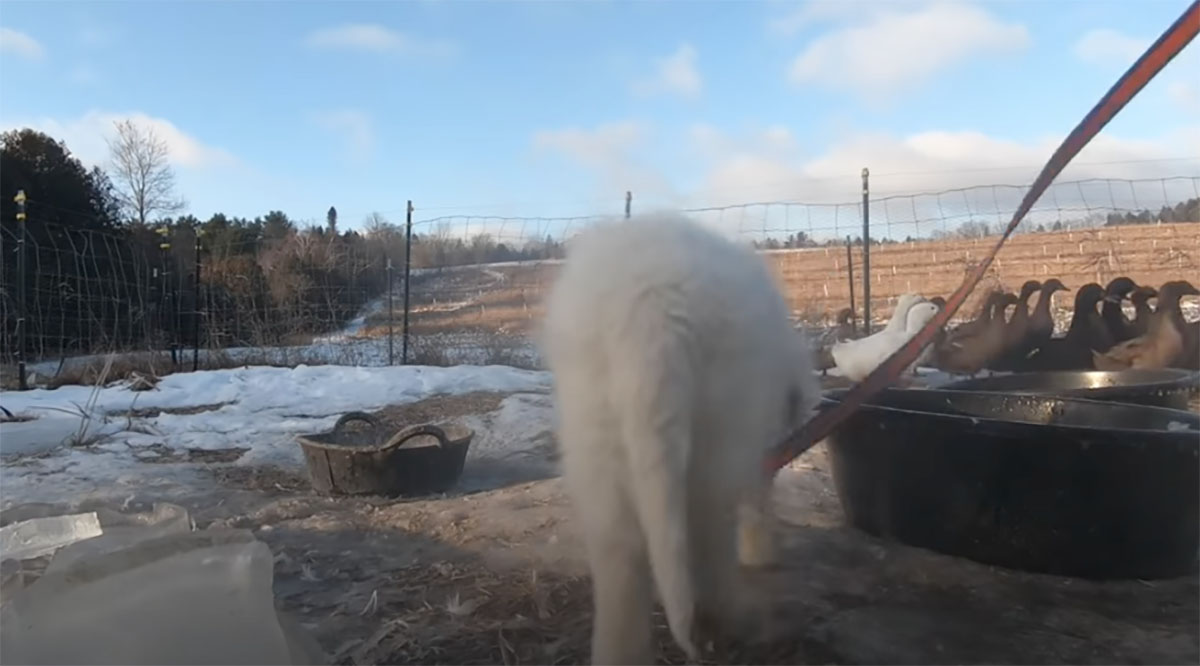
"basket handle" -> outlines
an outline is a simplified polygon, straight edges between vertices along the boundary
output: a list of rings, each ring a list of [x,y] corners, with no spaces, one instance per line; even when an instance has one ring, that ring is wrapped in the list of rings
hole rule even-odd
[[[443,429],[435,425],[429,424],[417,425],[407,427],[394,435],[384,444],[380,448],[381,450],[400,446],[414,437],[422,435],[432,435],[438,440],[438,446],[444,448],[450,444],[449,440]]]
[[[374,428],[379,428],[378,420],[366,412],[358,411],[353,411],[345,414],[338,419],[333,428],[332,432],[335,434],[339,433],[342,427],[347,423],[353,421],[362,421],[368,423]]]

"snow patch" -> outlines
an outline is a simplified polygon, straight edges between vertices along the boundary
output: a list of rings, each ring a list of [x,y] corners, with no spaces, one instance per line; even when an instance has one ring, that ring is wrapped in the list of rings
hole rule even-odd
[[[303,470],[303,458],[294,436],[330,429],[342,413],[354,410],[370,411],[436,396],[485,391],[517,393],[503,402],[500,411],[485,422],[479,416],[462,419],[477,432],[472,456],[500,458],[537,444],[530,436],[549,430],[549,391],[550,374],[504,366],[382,367],[301,366],[294,368],[257,367],[175,374],[163,378],[154,391],[132,391],[123,386],[104,388],[73,386],[17,392],[0,392],[0,398],[9,410],[38,416],[32,421],[0,424],[0,479],[5,491],[0,508],[19,503],[43,501],[60,502],[67,496],[125,497],[134,489],[156,488],[178,497],[202,482],[197,464],[150,465],[135,460],[136,450],[149,445],[202,449],[248,448],[235,465],[271,464]],[[98,444],[84,448],[63,447],[87,420],[91,433],[106,435]],[[85,415],[73,416],[65,412],[79,412],[91,400]]]

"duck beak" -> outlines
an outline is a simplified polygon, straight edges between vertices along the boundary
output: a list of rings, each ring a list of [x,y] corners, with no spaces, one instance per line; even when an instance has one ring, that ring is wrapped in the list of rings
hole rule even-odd
[[[1113,295],[1106,295],[1103,300],[1106,302],[1119,304],[1122,300],[1121,296]]]

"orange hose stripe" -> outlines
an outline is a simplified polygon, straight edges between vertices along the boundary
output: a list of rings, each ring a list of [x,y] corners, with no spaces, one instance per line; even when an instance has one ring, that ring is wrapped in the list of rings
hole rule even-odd
[[[849,391],[837,405],[818,414],[803,427],[771,450],[766,459],[766,472],[772,474],[824,438],[867,399],[893,382],[957,311],[981,279],[1000,249],[1043,193],[1067,165],[1137,93],[1195,38],[1200,30],[1200,0],[1195,0],[1188,8],[1125,73],[1072,131],[1051,156],[1018,207],[1012,219],[995,245],[969,274],[964,282],[946,301],[945,307],[910,340]]]

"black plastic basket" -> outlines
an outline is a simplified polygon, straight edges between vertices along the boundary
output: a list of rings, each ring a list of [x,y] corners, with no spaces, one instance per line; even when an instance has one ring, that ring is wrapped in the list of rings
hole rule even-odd
[[[414,425],[390,434],[377,419],[363,412],[350,412],[341,417],[330,432],[296,436],[304,453],[311,483],[315,491],[329,495],[355,495],[412,496],[446,492],[455,485],[462,473],[469,446],[474,433],[471,429],[458,424]],[[343,426],[352,421],[364,421],[371,426],[368,430],[349,431]],[[432,442],[417,446],[412,444],[420,437],[432,438]]]

